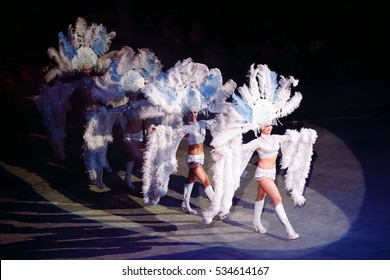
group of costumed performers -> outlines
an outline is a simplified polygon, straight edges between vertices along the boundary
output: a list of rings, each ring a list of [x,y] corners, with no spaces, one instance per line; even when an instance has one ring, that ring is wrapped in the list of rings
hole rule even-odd
[[[248,83],[236,89],[240,95],[232,94],[233,102],[226,106],[226,110],[217,116],[217,128],[213,135],[213,139],[210,144],[214,148],[212,152],[214,163],[212,167],[215,192],[210,208],[203,212],[203,221],[207,224],[211,223],[214,216],[221,213],[228,214],[231,206],[234,193],[240,185],[240,178],[255,150],[258,155],[258,163],[254,178],[257,182],[257,194],[254,205],[254,215],[253,222],[256,232],[263,233],[268,232],[261,222],[261,215],[263,210],[265,197],[269,194],[275,209],[275,213],[285,228],[289,239],[297,239],[300,235],[295,232],[288,219],[283,206],[280,193],[275,183],[277,157],[280,149],[281,153],[280,164],[282,169],[286,169],[285,180],[285,188],[290,194],[295,206],[302,206],[305,201],[303,194],[306,180],[309,175],[313,152],[313,146],[317,138],[317,133],[314,129],[303,128],[299,130],[287,129],[284,135],[275,135],[271,134],[273,126],[279,119],[292,113],[300,104],[302,97],[300,92],[291,93],[291,88],[299,83],[291,76],[287,78],[280,76],[278,81],[278,75],[269,69],[267,65],[251,65],[248,75]],[[242,143],[242,134],[252,130],[255,134],[256,138],[248,143]]]
[[[59,42],[59,50],[48,48],[48,55],[56,61],[57,65],[49,70],[45,76],[46,84],[41,86],[39,95],[35,96],[35,100],[38,111],[42,114],[43,121],[48,131],[54,154],[58,159],[62,160],[66,158],[64,145],[66,136],[66,113],[71,109],[70,98],[77,90],[82,94],[84,102],[83,106],[84,128],[84,161],[91,182],[101,189],[105,187],[103,180],[103,169],[110,172],[111,168],[107,159],[107,153],[108,143],[113,142],[112,129],[114,124],[119,122],[124,131],[124,141],[127,145],[130,165],[134,157],[139,159],[139,155],[130,142],[133,138],[136,143],[139,139],[139,123],[145,118],[163,116],[162,111],[142,100],[135,100],[132,96],[136,96],[141,89],[160,72],[162,65],[158,58],[148,49],[140,49],[137,54],[132,48],[126,46],[116,51],[108,52],[111,41],[115,36],[115,31],[107,34],[106,29],[103,25],[92,24],[88,26],[84,18],[78,17],[74,29],[70,24],[67,37],[60,32],[58,36]],[[131,175],[132,169],[127,168],[126,180],[129,187],[134,187],[131,183]],[[84,75],[80,78],[67,83],[62,81],[73,77],[79,73]],[[91,75],[92,70],[96,75]]]
[[[314,129],[303,128],[299,130],[289,129],[282,135],[271,134],[273,126],[300,106],[302,98],[301,92],[292,92],[292,87],[297,86],[298,80],[293,77],[280,76],[263,64],[251,65],[248,74],[248,83],[238,88],[233,79],[224,83],[222,75],[218,68],[209,69],[205,64],[195,62],[190,58],[180,61],[163,73],[160,60],[148,49],[139,49],[137,53],[131,48],[126,46],[116,51],[107,52],[116,32],[107,33],[105,26],[94,24],[88,26],[85,20],[79,17],[74,29],[70,24],[67,37],[59,33],[59,51],[49,47],[48,54],[58,63],[44,76],[47,83],[40,88],[40,94],[36,96],[36,104],[43,117],[55,155],[61,160],[65,159],[64,141],[65,137],[66,112],[70,109],[70,97],[77,88],[90,102],[85,102],[84,162],[91,181],[100,188],[104,188],[103,170],[111,170],[107,157],[108,144],[113,141],[112,128],[117,123],[121,126],[127,155],[125,182],[129,188],[135,189],[130,177],[135,167],[142,171],[142,189],[144,204],[148,206],[157,204],[168,191],[170,175],[177,172],[178,163],[176,155],[180,142],[185,138],[188,144],[186,163],[189,169],[183,190],[182,211],[191,214],[198,214],[189,204],[195,180],[199,180],[211,205],[202,212],[203,223],[210,224],[217,215],[221,220],[229,214],[235,192],[240,187],[240,181],[251,158],[257,151],[258,161],[254,178],[257,182],[257,194],[255,199],[253,224],[256,232],[263,233],[267,232],[261,221],[266,195],[271,198],[277,216],[284,226],[289,239],[297,239],[300,235],[295,232],[286,215],[280,193],[275,183],[277,158],[281,151],[280,168],[286,170],[284,177],[285,187],[291,196],[294,206],[301,206],[305,204],[304,189],[309,174],[317,133]],[[206,129],[211,133],[212,181],[204,168]],[[63,78],[77,73],[84,73],[84,77],[71,82],[63,82]],[[254,139],[244,144],[243,135],[250,131],[254,131]],[[158,121],[146,130],[143,121],[152,117]],[[198,120],[198,114],[203,114],[205,118]],[[141,151],[145,139],[145,151]]]

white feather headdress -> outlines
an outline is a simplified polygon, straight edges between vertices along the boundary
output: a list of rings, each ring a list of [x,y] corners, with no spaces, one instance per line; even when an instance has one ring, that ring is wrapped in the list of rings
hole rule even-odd
[[[150,49],[139,49],[137,54],[131,47],[123,46],[112,58],[111,66],[102,76],[93,77],[96,85],[92,92],[93,96],[98,100],[107,105],[110,104],[116,107],[128,102],[128,98],[127,94],[130,92],[135,93],[142,89],[146,85],[145,81],[149,79],[153,80],[161,70],[161,62]]]
[[[269,69],[267,65],[260,64],[255,68],[253,63],[249,69],[247,77],[249,78],[248,85],[246,84],[238,88],[241,98],[237,95],[233,94],[233,102],[236,109],[246,122],[253,125],[253,130],[257,129],[265,124],[270,124],[276,119],[284,117],[290,114],[299,106],[302,99],[301,92],[297,92],[291,97],[291,86],[297,86],[299,81],[290,75],[287,79],[281,75],[278,82],[277,78],[278,78],[277,74]]]
[[[152,83],[148,84],[143,91],[150,101],[156,105],[162,106],[170,113],[182,115],[189,110],[192,109],[206,113],[211,112],[216,113],[221,111],[227,98],[233,93],[236,88],[236,83],[230,80],[223,85],[223,79],[220,70],[216,68],[210,69],[204,64],[193,62],[190,57],[182,61],[179,61],[171,68],[166,72],[161,72]]]
[[[105,25],[93,23],[89,26],[84,18],[78,17],[74,28],[70,24],[68,28],[68,33],[66,37],[62,32],[58,32],[59,48],[58,52],[53,46],[48,49],[48,54],[50,58],[56,61],[57,65],[50,69],[45,76],[46,83],[54,79],[59,77],[59,78],[66,74],[73,74],[85,68],[89,68],[94,70],[97,72],[103,72],[109,67],[111,62],[110,58],[114,53],[108,53],[112,40],[117,35],[114,31],[107,33]]]

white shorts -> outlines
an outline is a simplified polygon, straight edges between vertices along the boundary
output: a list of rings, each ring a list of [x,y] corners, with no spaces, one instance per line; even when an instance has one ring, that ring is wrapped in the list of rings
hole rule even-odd
[[[188,166],[188,167],[193,168],[197,166],[199,164],[204,164],[204,159],[205,157],[203,152],[202,154],[192,155],[187,155],[186,162]]]
[[[275,180],[276,176],[276,168],[266,169],[262,169],[264,168],[257,167],[255,173],[254,178],[257,180],[265,179],[268,178],[274,180]]]
[[[123,136],[123,142],[126,143],[133,142],[131,141],[142,142],[143,140],[143,131],[141,131],[137,133],[125,133]]]

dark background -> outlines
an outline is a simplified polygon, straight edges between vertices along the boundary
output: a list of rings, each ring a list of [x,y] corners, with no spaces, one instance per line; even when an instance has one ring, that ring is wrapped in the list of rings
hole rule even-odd
[[[28,139],[29,133],[36,130],[44,131],[39,115],[30,97],[38,94],[43,81],[45,66],[56,63],[47,56],[47,48],[52,47],[58,49],[58,32],[67,33],[69,24],[74,27],[78,16],[85,18],[88,24],[104,24],[108,32],[115,31],[117,35],[113,40],[110,50],[117,50],[126,45],[134,49],[149,48],[160,58],[164,72],[173,66],[178,61],[190,57],[196,62],[204,63],[210,68],[219,67],[225,81],[232,79],[241,87],[246,81],[246,74],[251,64],[268,64],[271,70],[285,76],[292,75],[299,80],[299,86],[293,89],[304,93],[304,102],[292,117],[297,120],[330,117],[341,117],[366,114],[382,114],[387,111],[389,63],[388,22],[387,8],[373,1],[315,1],[310,3],[297,1],[282,2],[278,1],[237,1],[232,4],[228,1],[130,1],[123,0],[109,1],[72,1],[32,1],[25,3],[14,1],[2,6],[0,16],[2,31],[0,74],[0,102],[7,105],[0,112],[1,126],[8,134],[7,140],[12,144]],[[75,112],[78,107],[73,105]]]
[[[330,168],[335,177],[339,177],[341,186],[350,179],[344,176],[364,176],[366,192],[360,215],[343,238],[324,247],[302,253],[302,259],[389,259],[389,163],[388,158],[389,120],[388,99],[390,90],[389,79],[388,9],[374,1],[314,1],[310,3],[266,1],[238,1],[231,5],[229,1],[165,1],[161,2],[131,1],[73,1],[31,1],[27,3],[15,1],[2,4],[0,17],[2,29],[0,64],[0,88],[2,143],[0,147],[0,157],[19,172],[19,168],[30,170],[49,181],[51,185],[76,200],[91,203],[100,207],[115,202],[110,207],[129,207],[122,201],[112,197],[112,192],[104,196],[90,192],[86,186],[88,181],[83,171],[81,151],[83,129],[75,125],[74,117],[81,108],[73,107],[71,116],[67,117],[67,152],[70,157],[66,168],[52,160],[50,145],[44,136],[47,132],[33,103],[28,97],[38,94],[38,88],[43,82],[43,67],[54,62],[46,55],[49,47],[58,48],[57,32],[66,32],[69,25],[74,25],[78,16],[84,17],[88,23],[103,23],[109,31],[117,31],[110,50],[116,50],[125,45],[134,48],[150,48],[160,58],[165,70],[173,66],[175,62],[190,57],[209,66],[220,68],[224,79],[233,79],[241,86],[251,63],[266,63],[279,74],[292,75],[300,80],[298,87],[304,97],[301,105],[291,116],[295,122],[288,122],[289,116],[283,119],[284,126],[307,124],[316,119],[323,128],[344,141],[361,165],[361,170],[352,170],[349,164],[339,170],[332,165],[339,160],[338,147],[329,147],[328,153],[335,158],[326,165],[318,165],[324,155],[315,153],[314,168]],[[72,228],[67,223],[76,221],[72,215],[64,224],[63,215],[40,215],[49,211],[59,214],[57,206],[45,206],[40,203],[30,203],[37,195],[26,182],[0,169],[2,196],[11,199],[12,203],[4,203],[4,232],[15,233],[15,241],[0,251],[8,258],[69,258],[98,257],[133,252],[156,244],[148,234],[140,239],[120,230],[93,230],[94,237],[86,241],[86,231],[95,225],[86,226],[85,220],[76,218],[82,225]],[[354,191],[346,191],[336,184],[319,190],[348,213],[349,203],[357,198]],[[295,258],[297,250],[272,251],[257,256],[261,258]],[[246,252],[236,255],[236,248],[219,248],[221,258],[235,257],[245,260]],[[123,168],[123,150],[115,147],[109,149],[119,168]],[[214,258],[216,250],[214,246],[195,252],[198,258]],[[194,258],[194,255],[174,254],[165,257],[172,259]],[[120,243],[130,245],[123,250],[110,246],[124,236]],[[31,220],[30,211],[34,216],[33,222],[40,226],[34,229],[24,223]],[[20,234],[30,237],[37,233],[37,239],[27,238],[26,242],[20,242]],[[48,220],[51,224],[56,218],[61,227],[46,227]],[[147,221],[141,225],[153,229],[156,221]],[[318,225],[315,219],[307,220],[307,228]],[[327,47],[311,50],[315,42]],[[125,188],[113,180],[121,195]],[[160,224],[164,230],[171,230],[173,225]],[[321,233],[310,238],[328,238]],[[100,251],[101,245],[110,245]]]
[[[216,67],[220,68],[225,79],[232,78],[239,84],[244,81],[246,72],[250,64],[266,63],[280,74],[293,75],[309,83],[321,83],[386,79],[388,72],[388,22],[385,7],[372,1],[314,1],[310,3],[270,1],[237,1],[230,5],[228,1],[132,1],[119,0],[113,1],[32,1],[26,4],[16,1],[8,3],[1,13],[3,32],[1,65],[17,73],[21,67],[35,68],[52,62],[47,55],[48,46],[58,48],[57,34],[61,31],[66,33],[69,25],[74,25],[78,16],[84,17],[88,23],[101,23],[106,26],[108,32],[115,31],[117,35],[112,42],[111,51],[127,45],[133,48],[150,48],[161,59],[165,70],[173,66],[176,61],[191,57],[196,61],[207,64],[211,68]],[[322,50],[310,48],[318,40],[327,48]]]

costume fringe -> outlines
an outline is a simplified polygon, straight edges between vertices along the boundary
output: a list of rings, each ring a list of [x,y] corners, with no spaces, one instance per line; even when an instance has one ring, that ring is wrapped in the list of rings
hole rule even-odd
[[[142,187],[145,205],[154,205],[158,203],[160,198],[166,195],[168,190],[168,186],[170,175],[176,172],[178,166],[176,157],[176,153],[182,137],[179,137],[171,127],[168,126],[158,125],[155,130],[150,132],[147,137],[146,149],[144,153],[143,176],[143,185]]]
[[[108,168],[109,166],[107,158],[107,153],[108,143],[113,142],[112,132],[112,128],[118,117],[118,113],[109,111],[104,107],[100,106],[98,107],[90,108],[86,115],[88,120],[86,126],[85,132],[83,136],[84,142],[83,148],[84,150],[84,161],[89,177],[92,181],[96,179],[96,174],[100,168]]]
[[[44,85],[39,88],[40,94],[34,97],[37,110],[41,113],[44,125],[48,131],[49,135],[56,157],[61,160],[65,160],[65,153],[64,140],[66,137],[65,127],[66,121],[66,112],[72,108],[69,100],[76,88],[71,84],[64,84],[60,81],[56,81],[53,86]]]
[[[317,138],[317,133],[314,129],[302,128],[299,132],[290,130],[288,134],[292,136],[292,142],[282,142],[281,147],[282,154],[281,165],[283,169],[288,168],[284,177],[286,190],[289,191],[293,201],[294,206],[301,206],[305,203],[305,199],[303,195],[307,177],[308,177],[312,160],[313,150],[313,146]]]

